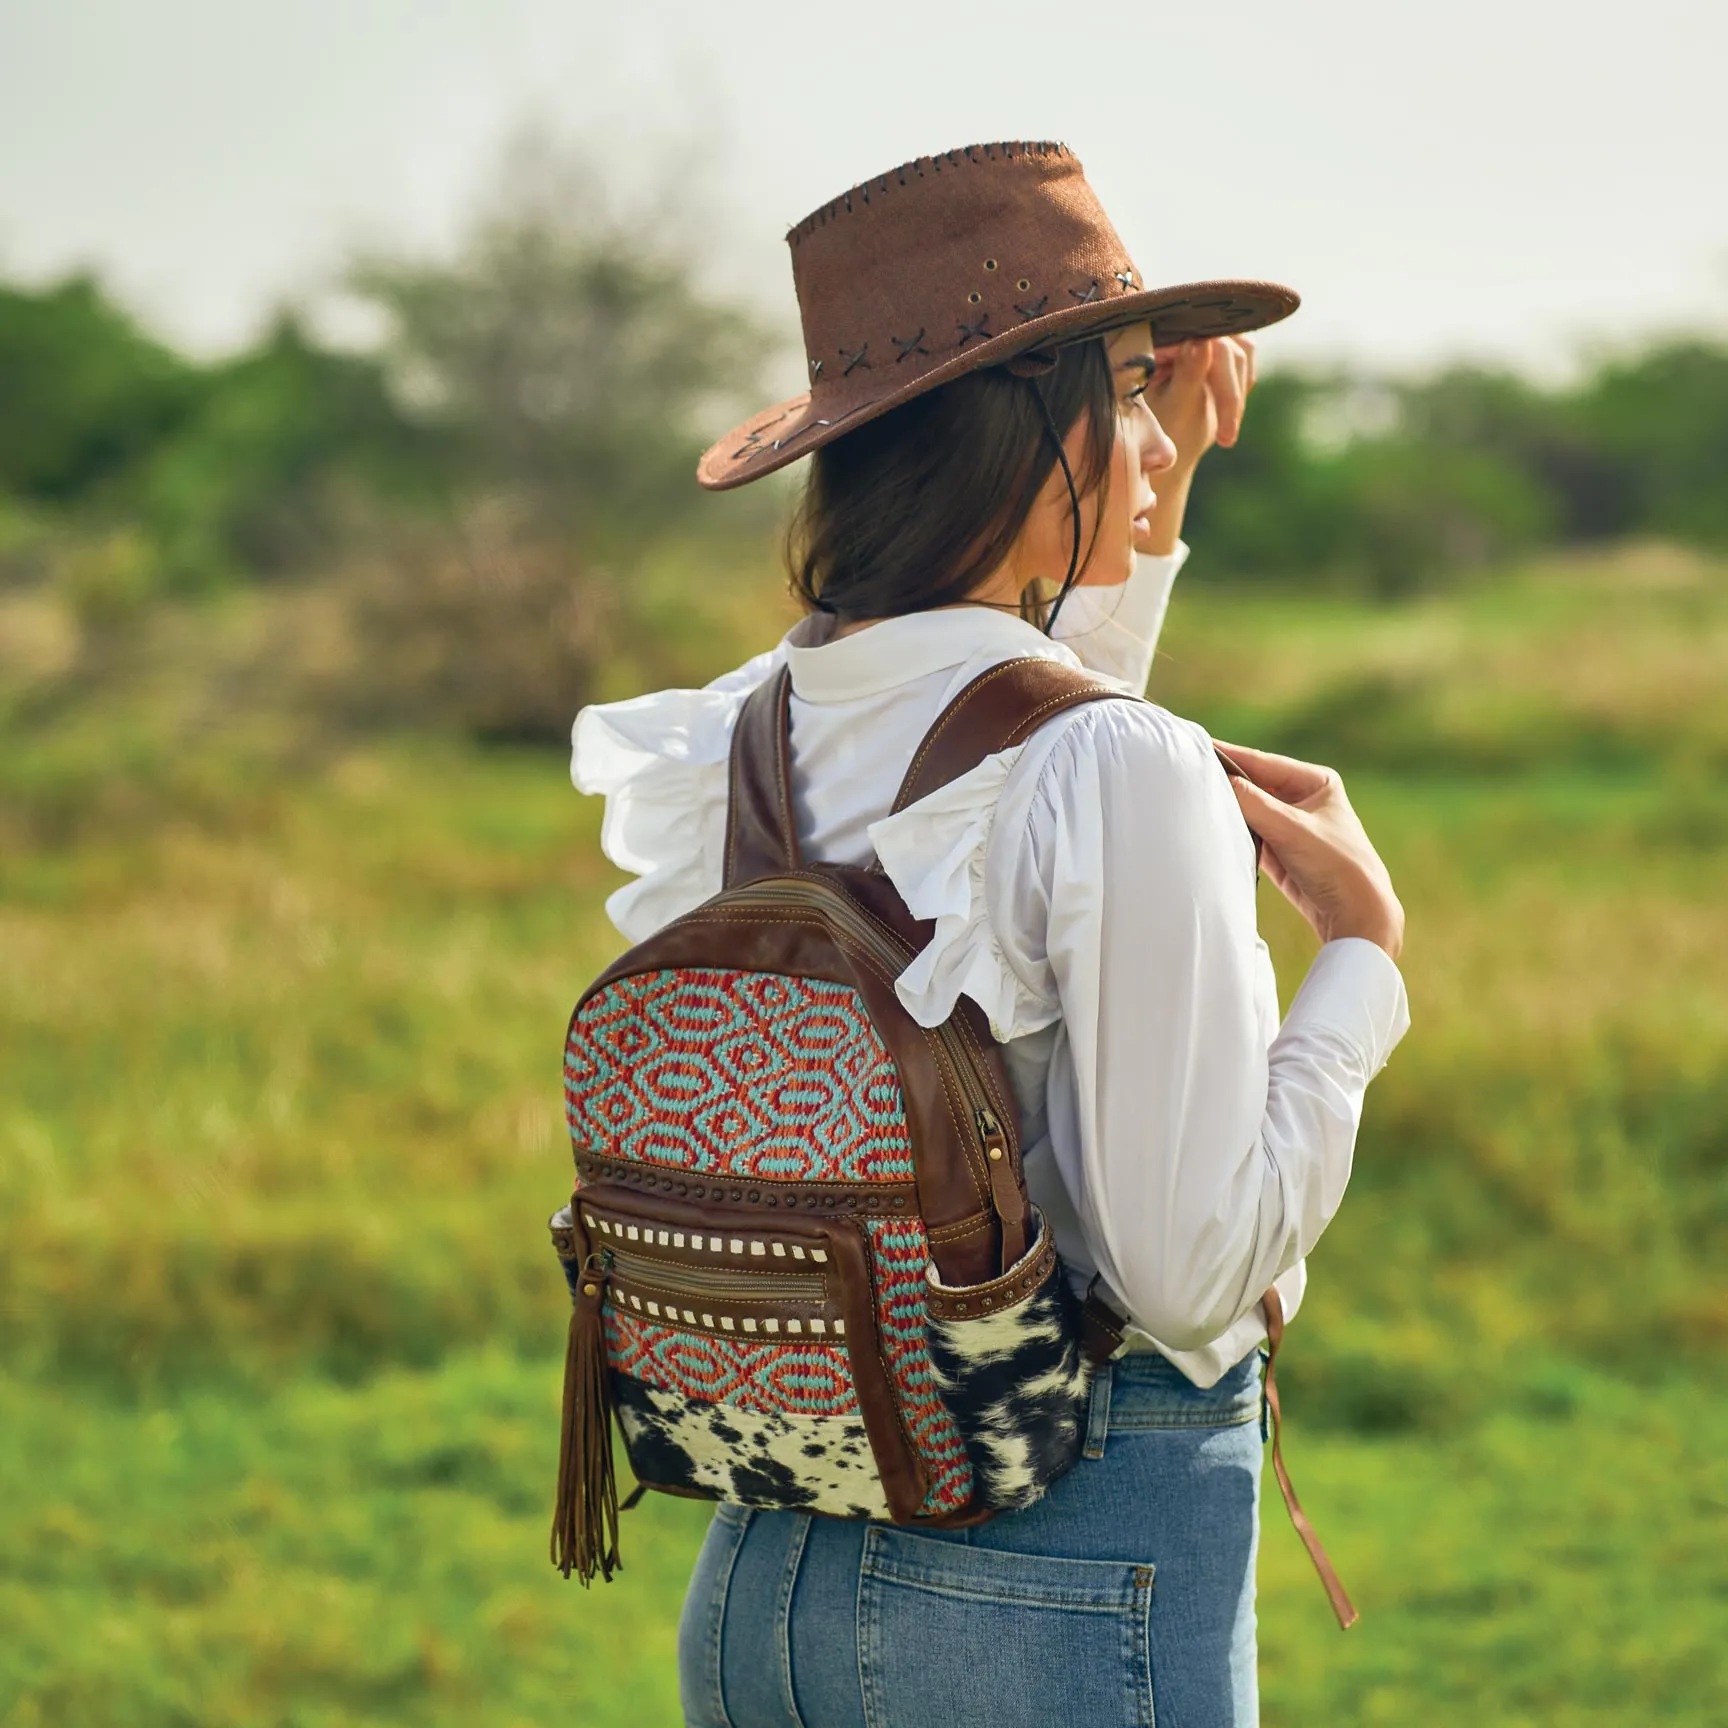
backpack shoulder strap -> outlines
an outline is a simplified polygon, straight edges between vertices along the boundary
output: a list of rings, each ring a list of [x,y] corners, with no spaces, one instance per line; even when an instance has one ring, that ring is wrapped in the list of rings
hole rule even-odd
[[[1022,743],[1045,721],[1070,708],[1097,701],[1141,699],[1058,661],[1034,656],[1008,660],[986,670],[960,691],[933,723],[913,756],[890,811],[896,813],[972,770],[987,757]],[[791,796],[790,669],[783,667],[748,696],[734,728],[730,751],[729,798],[723,881],[725,888],[802,867]],[[1240,775],[1242,770],[1219,749],[1216,754],[1228,775]]]
[[[1046,719],[1080,704],[1109,699],[1136,701],[1140,698],[1062,663],[1037,656],[1002,662],[969,683],[940,714],[915,753],[891,810],[896,813],[963,775],[991,755],[1024,742]],[[1214,756],[1229,777],[1247,778],[1240,766],[1214,744]],[[1257,864],[1263,848],[1259,837],[1252,834]]]
[[[1027,656],[992,666],[960,691],[936,719],[916,751],[891,809],[894,814],[967,773],[988,757],[1025,741],[1044,721],[1070,707],[1105,699],[1136,700],[1121,690],[1058,661]]]
[[[801,861],[791,798],[790,710],[791,680],[789,668],[783,667],[747,697],[734,728],[730,752],[728,816],[724,860],[723,885],[728,889],[761,877],[798,869]]]

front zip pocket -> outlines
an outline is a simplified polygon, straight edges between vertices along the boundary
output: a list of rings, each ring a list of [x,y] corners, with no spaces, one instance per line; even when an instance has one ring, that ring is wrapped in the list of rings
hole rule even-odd
[[[825,1296],[825,1280],[819,1275],[764,1272],[680,1265],[622,1249],[613,1249],[610,1258],[614,1272],[622,1283],[653,1287],[691,1297],[712,1296],[720,1299],[775,1298],[791,1303],[821,1305]]]
[[[877,1334],[877,1296],[864,1229],[852,1219],[754,1215],[717,1220],[694,1203],[602,1183],[578,1188],[566,1256],[583,1244],[604,1269],[604,1322],[618,1421],[637,1481],[675,1491],[770,1506],[784,1470],[785,1505],[843,1516],[916,1517],[929,1484],[898,1416]]]
[[[586,1235],[608,1265],[613,1308],[659,1324],[763,1338],[845,1339],[846,1316],[832,1250],[806,1231],[730,1223],[724,1228],[693,1227],[670,1218],[643,1216],[642,1204],[634,1195],[627,1211],[588,1190],[578,1195]]]

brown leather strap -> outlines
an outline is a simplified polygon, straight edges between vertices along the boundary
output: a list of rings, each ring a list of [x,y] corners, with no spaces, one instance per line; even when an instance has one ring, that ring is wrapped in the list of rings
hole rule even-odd
[[[791,676],[784,667],[749,695],[738,717],[731,740],[728,814],[723,881],[727,889],[767,876],[798,869],[801,862],[791,795],[790,708]]]
[[[1043,657],[1024,657],[992,666],[964,688],[937,717],[912,758],[891,809],[896,813],[972,770],[987,757],[1025,742],[1047,719],[1077,705],[1106,699],[1141,700],[1081,671]],[[749,695],[740,713],[731,741],[728,818],[723,879],[726,888],[802,866],[791,795],[790,670],[783,667]],[[1213,747],[1227,775],[1247,777],[1225,752]]]
[[[1084,1358],[1094,1371],[1108,1363],[1122,1343],[1126,1324],[1094,1291],[1099,1279],[1095,1277],[1084,1301],[1082,1312],[1082,1330],[1081,1347]]]
[[[970,771],[989,756],[1023,742],[1049,718],[1079,704],[1108,699],[1143,700],[1057,661],[1030,656],[998,664],[969,683],[940,714],[915,753],[891,809],[896,813]],[[1214,744],[1215,755],[1229,777],[1250,778],[1234,760]],[[1261,853],[1261,840],[1254,836],[1257,864]]]
[[[990,756],[1022,742],[1051,716],[1078,704],[1105,699],[1131,699],[1121,691],[1060,662],[1037,656],[1006,661],[986,670],[965,687],[938,716],[915,753],[891,809],[895,813],[957,779]]]
[[[1348,1629],[1359,1617],[1318,1536],[1301,1507],[1283,1461],[1281,1449],[1281,1412],[1274,1374],[1276,1357],[1284,1334],[1284,1313],[1281,1299],[1275,1287],[1268,1289],[1263,1298],[1267,1324],[1268,1357],[1265,1370],[1263,1396],[1271,1417],[1273,1468],[1290,1520],[1310,1556],[1342,1629]]]
[[[1267,1324],[1268,1353],[1263,1384],[1263,1397],[1271,1418],[1273,1468],[1288,1515],[1318,1574],[1341,1628],[1349,1629],[1360,1617],[1314,1529],[1301,1507],[1281,1453],[1282,1416],[1275,1380],[1275,1360],[1284,1335],[1284,1310],[1276,1287],[1268,1289],[1263,1298]],[[1096,1294],[1096,1277],[1083,1305],[1082,1352],[1095,1371],[1107,1363],[1121,1344],[1127,1323]]]

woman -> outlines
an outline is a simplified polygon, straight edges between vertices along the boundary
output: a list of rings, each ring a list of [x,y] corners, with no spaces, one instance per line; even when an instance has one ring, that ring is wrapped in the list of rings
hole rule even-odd
[[[1062,659],[1143,689],[1171,585],[1186,554],[1179,532],[1194,467],[1212,442],[1234,443],[1254,371],[1250,330],[1295,308],[1289,291],[1251,282],[1146,290],[1067,151],[1052,145],[992,145],[913,162],[826,205],[790,236],[813,389],[765,412],[707,453],[704,484],[732,486],[815,452],[792,542],[792,581],[811,613],[778,648],[710,686],[586,710],[576,723],[575,782],[608,797],[604,848],[639,878],[609,903],[617,927],[637,941],[719,889],[730,731],[745,696],[780,665],[790,666],[795,818],[806,857],[881,865],[935,937],[896,983],[901,1002],[928,1027],[970,995],[1004,1046],[1022,1119],[1026,1176],[1077,1290],[1095,1286],[1127,1321],[1124,1348],[1094,1379],[1084,1457],[1036,1506],[965,1530],[927,1531],[720,1506],[695,1572],[679,1640],[684,1710],[697,1728],[1143,1723],[1238,1724],[1256,1720],[1253,1594],[1260,1463],[1260,1344],[1301,1301],[1305,1256],[1341,1203],[1365,1089],[1409,1023],[1397,961],[1404,919],[1386,873],[1331,771],[1229,745],[1249,779],[1226,780],[1203,730],[1147,702],[1102,701],[1069,711],[934,795],[885,817],[913,748],[951,697],[991,664],[1030,654]],[[1262,842],[1261,866],[1310,922],[1323,944],[1282,1026],[1268,953],[1255,931],[1255,870],[1243,817]]]

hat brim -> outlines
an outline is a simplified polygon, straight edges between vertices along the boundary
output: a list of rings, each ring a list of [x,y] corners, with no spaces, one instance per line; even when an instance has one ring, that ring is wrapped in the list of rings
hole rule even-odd
[[[837,416],[818,416],[808,391],[756,413],[715,443],[701,457],[696,475],[703,488],[716,491],[735,488],[771,473],[911,399],[967,373],[1007,361],[1029,350],[1084,338],[1150,320],[1156,345],[1255,331],[1288,317],[1301,303],[1295,291],[1272,282],[1216,281],[1129,293],[1051,313],[957,353],[950,360]]]

